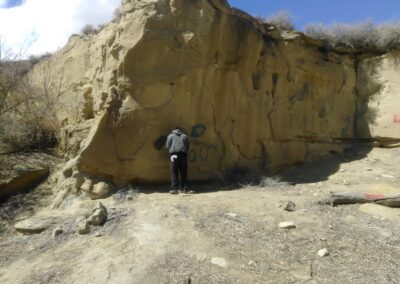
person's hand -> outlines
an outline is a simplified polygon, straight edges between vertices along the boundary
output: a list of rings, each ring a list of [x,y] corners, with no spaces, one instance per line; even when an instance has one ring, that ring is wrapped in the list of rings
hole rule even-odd
[[[172,155],[170,159],[172,161],[170,162],[175,162],[175,160],[179,157],[176,155]]]

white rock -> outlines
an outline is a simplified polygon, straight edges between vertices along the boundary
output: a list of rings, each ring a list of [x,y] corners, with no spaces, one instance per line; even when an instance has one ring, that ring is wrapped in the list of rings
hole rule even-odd
[[[231,218],[236,218],[237,216],[237,214],[235,213],[225,213],[225,216]]]
[[[296,228],[296,226],[294,222],[283,222],[279,223],[279,228],[284,229],[291,229]]]
[[[257,266],[256,262],[255,262],[252,260],[251,259],[248,263],[248,266],[252,266],[256,267]]]
[[[395,177],[391,175],[384,174],[380,175],[384,178],[393,179],[395,179]]]
[[[222,267],[226,267],[227,265],[227,263],[225,259],[220,257],[215,257],[211,258],[211,263],[218,266]]]
[[[329,255],[329,252],[327,248],[325,248],[318,251],[318,256],[323,257],[325,257]]]

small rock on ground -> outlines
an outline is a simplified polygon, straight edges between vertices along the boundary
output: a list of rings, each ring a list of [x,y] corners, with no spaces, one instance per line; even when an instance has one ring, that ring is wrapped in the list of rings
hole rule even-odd
[[[283,210],[290,212],[294,211],[296,206],[294,202],[288,201],[284,201],[280,203],[279,208],[281,208]]]
[[[90,228],[89,224],[86,220],[82,220],[78,225],[78,230],[79,234],[88,234],[90,232]]]
[[[211,259],[211,263],[218,266],[222,267],[226,267],[227,265],[227,263],[225,259],[220,257],[214,257]]]
[[[318,256],[321,257],[325,257],[329,255],[329,253],[328,249],[325,248],[318,251]]]
[[[279,228],[284,229],[292,229],[296,228],[296,226],[294,222],[283,222],[279,223]]]
[[[236,218],[237,216],[237,214],[236,213],[228,212],[230,213],[225,213],[225,216],[229,218]]]
[[[108,216],[107,211],[104,205],[100,202],[99,201],[98,207],[93,210],[93,213],[87,220],[90,225],[98,226],[102,226],[107,220]]]

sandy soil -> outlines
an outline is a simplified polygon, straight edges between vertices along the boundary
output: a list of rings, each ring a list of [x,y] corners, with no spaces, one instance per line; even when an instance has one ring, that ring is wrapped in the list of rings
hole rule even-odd
[[[109,212],[109,219],[103,227],[93,227],[88,235],[79,235],[76,231],[77,218],[86,214],[97,205],[95,201],[84,200],[73,202],[65,209],[50,212],[46,208],[52,198],[51,191],[45,185],[26,195],[14,197],[1,205],[0,240],[0,283],[187,283],[188,278],[193,283],[397,283],[400,278],[400,210],[374,205],[351,205],[332,207],[322,202],[328,198],[330,191],[357,191],[375,193],[385,193],[398,192],[400,149],[361,148],[342,155],[333,155],[311,164],[289,170],[282,174],[283,183],[266,179],[263,185],[192,185],[198,193],[191,195],[169,195],[164,187],[140,188],[132,200],[127,200],[123,190],[103,201]],[[56,238],[51,237],[52,227],[40,234],[27,236],[16,232],[13,227],[16,222],[32,215],[46,216],[57,221],[54,227],[61,225],[65,232]],[[280,201],[290,201],[296,204],[295,212],[287,212],[279,208]],[[282,221],[293,221],[297,227],[290,230],[277,228]],[[316,253],[325,247],[330,251],[330,256],[320,257]]]

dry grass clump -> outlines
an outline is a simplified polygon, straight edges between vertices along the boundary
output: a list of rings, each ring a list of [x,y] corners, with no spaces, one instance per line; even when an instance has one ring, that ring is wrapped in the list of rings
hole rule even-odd
[[[283,180],[279,177],[262,177],[260,180],[259,186],[262,187],[281,188],[287,187],[291,185],[289,182]]]
[[[335,48],[341,47],[345,48],[366,49],[371,49],[385,52],[391,50],[400,48],[400,22],[391,22],[376,26],[371,22],[367,21],[362,23],[350,24],[337,23],[332,25],[312,24],[305,27],[305,34],[309,36],[323,41]]]

